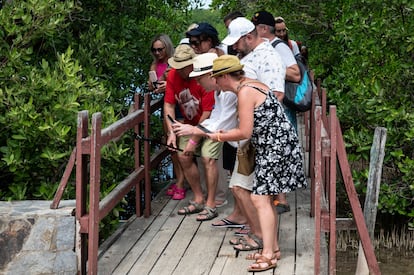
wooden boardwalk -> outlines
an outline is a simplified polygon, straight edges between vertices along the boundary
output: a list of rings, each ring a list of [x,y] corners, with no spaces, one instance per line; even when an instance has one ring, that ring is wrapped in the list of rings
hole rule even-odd
[[[180,202],[172,200],[164,196],[160,196],[153,201],[153,214],[148,218],[136,218],[130,221],[113,236],[113,243],[109,247],[105,244],[100,248],[107,250],[102,252],[98,264],[99,274],[190,274],[199,275],[203,274],[220,275],[249,274],[246,270],[250,262],[245,259],[247,252],[240,252],[239,257],[235,258],[235,251],[229,243],[230,239],[234,237],[234,229],[217,228],[211,227],[211,222],[199,222],[195,220],[196,215],[184,216],[175,214],[179,208],[186,205],[186,200]],[[288,199],[292,210],[279,216],[279,243],[282,254],[282,259],[278,263],[275,274],[313,274],[314,262],[314,220],[309,216],[310,206],[310,198],[309,189],[294,192],[288,195]],[[224,217],[232,211],[232,201],[227,205],[221,208],[219,218]],[[271,270],[261,274],[272,274]],[[322,257],[321,263],[325,262]]]
[[[211,221],[203,222],[196,222],[196,215],[185,216],[177,215],[177,210],[186,205],[191,193],[187,193],[187,199],[182,201],[175,201],[163,195],[165,191],[152,201],[152,215],[148,218],[132,218],[124,225],[108,240],[100,248],[100,255],[98,263],[98,274],[151,274],[156,275],[173,274],[200,275],[204,274],[217,275],[229,275],[248,274],[247,267],[252,262],[244,259],[248,252],[240,252],[239,257],[235,258],[235,251],[229,241],[234,235],[234,229],[217,228],[211,227]],[[292,210],[279,216],[279,244],[282,255],[274,274],[288,275],[293,274],[303,275],[314,274],[314,236],[315,221],[310,216],[310,188],[307,189],[294,192],[287,195]],[[326,264],[327,260],[327,252],[325,238],[321,235],[321,274],[327,274]],[[231,194],[229,194],[229,204],[219,209],[219,218],[224,218],[232,211],[233,203]],[[259,274],[273,274],[271,270]]]

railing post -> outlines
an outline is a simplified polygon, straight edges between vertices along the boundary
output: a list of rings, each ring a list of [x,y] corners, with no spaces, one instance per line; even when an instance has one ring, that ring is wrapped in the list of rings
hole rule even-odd
[[[82,275],[86,274],[87,250],[87,233],[80,233],[81,224],[80,221],[81,217],[87,214],[87,181],[88,177],[87,164],[87,155],[83,153],[82,146],[82,139],[88,136],[88,111],[85,110],[78,113],[77,127],[76,152],[76,222],[77,220],[76,228],[77,226],[76,235],[76,249],[77,253],[78,270],[80,273]]]
[[[90,180],[89,221],[89,230],[88,253],[88,274],[92,275],[97,274],[97,264],[99,240],[99,224],[100,220],[99,213],[100,191],[101,146],[102,146],[101,136],[102,114],[100,113],[95,113],[92,117],[92,127],[90,149],[91,153],[90,166]]]
[[[336,274],[336,165],[337,157],[336,159],[337,141],[337,126],[338,120],[336,114],[336,106],[330,106],[329,113],[329,126],[330,148],[329,178],[329,243],[329,274],[331,275]]]
[[[150,157],[151,151],[150,143],[145,141],[144,146],[144,156],[145,178],[145,193],[144,197],[145,207],[144,216],[149,217],[151,213],[151,179],[150,175],[151,165]],[[150,128],[151,108],[150,104],[151,98],[150,93],[146,93],[144,99],[144,137],[150,137]]]
[[[314,182],[314,211],[313,215],[315,218],[315,228],[314,259],[314,275],[320,275],[320,263],[321,241],[321,208],[322,176],[322,172],[321,168],[322,162],[322,152],[321,135],[322,127],[321,112],[321,108],[319,105],[315,110],[315,127],[314,148],[315,149],[314,154],[315,159],[314,164],[314,173],[315,177]]]
[[[338,159],[343,177],[346,191],[349,199],[356,224],[361,241],[368,264],[369,268],[371,274],[376,275],[381,274],[377,260],[375,255],[373,246],[370,239],[360,203],[356,191],[352,177],[352,175],[346,155],[345,145],[339,123],[337,125],[337,151]]]
[[[136,216],[139,217],[142,215],[141,199],[142,199],[141,181],[138,180],[135,185],[135,198]],[[135,169],[137,172],[141,165],[141,159],[140,161],[141,151],[141,143],[136,138],[134,141],[134,145],[135,154],[134,152],[135,164]],[[134,96],[134,110],[136,111],[140,109],[141,107],[142,102],[141,101],[142,97],[139,93],[135,93]],[[138,124],[134,126],[135,135],[136,134],[142,135],[141,134],[141,126],[142,125]]]
[[[315,206],[314,204],[315,200],[314,194],[315,184],[315,176],[314,169],[311,168],[314,167],[315,161],[315,127],[316,121],[315,117],[316,107],[316,100],[318,91],[314,90],[313,94],[312,107],[310,111],[310,133],[309,142],[310,146],[309,161],[309,176],[311,180],[311,205],[310,216],[314,218],[315,208],[314,210]]]

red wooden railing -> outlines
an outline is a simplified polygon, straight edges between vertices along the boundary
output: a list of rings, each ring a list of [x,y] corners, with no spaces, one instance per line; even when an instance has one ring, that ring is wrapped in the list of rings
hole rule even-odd
[[[134,129],[135,134],[141,135],[142,127],[144,137],[150,137],[150,117],[153,112],[160,109],[163,103],[162,99],[151,101],[150,94],[144,94],[144,105],[142,109],[140,107],[142,100],[138,93],[134,95],[134,111],[122,119],[103,129],[101,128],[102,122],[102,113],[96,113],[92,115],[91,135],[88,134],[88,111],[79,112],[78,119],[76,148],[72,153],[51,207],[55,209],[58,207],[60,200],[76,161],[76,208],[77,232],[76,248],[78,259],[78,274],[97,274],[98,247],[99,241],[99,223],[125,196],[128,192],[135,188],[136,216],[142,216],[141,201],[142,191],[141,184],[144,180],[144,216],[148,217],[151,213],[151,183],[150,170],[156,167],[170,152],[164,147],[152,154],[149,142],[144,142],[143,159],[143,165],[141,165],[141,144],[138,140],[134,141],[135,148],[134,152],[135,170],[121,182],[104,198],[100,199],[100,185],[101,151],[102,147],[124,135],[129,129]]]
[[[51,207],[57,208],[76,161],[76,218],[78,226],[78,237],[76,249],[78,256],[79,274],[97,274],[97,266],[99,231],[99,223],[120,201],[132,188],[136,188],[136,215],[141,216],[141,182],[144,181],[144,214],[147,218],[151,212],[151,193],[150,170],[169,154],[165,148],[150,156],[150,143],[144,142],[144,164],[140,164],[141,152],[141,143],[135,139],[135,170],[125,179],[109,194],[100,201],[100,174],[101,148],[111,141],[120,137],[132,128],[139,135],[144,128],[144,137],[150,137],[150,114],[161,107],[161,100],[151,102],[150,95],[145,94],[143,109],[139,109],[140,103],[135,105],[135,111],[128,116],[101,130],[102,118],[100,112],[92,115],[91,135],[88,134],[88,111],[79,112],[78,119],[77,144],[72,153]],[[326,104],[326,90],[320,88],[320,80],[314,93],[311,111],[304,114],[305,132],[305,150],[309,152],[309,173],[311,180],[311,216],[315,217],[315,243],[314,274],[321,274],[321,232],[329,234],[329,251],[328,266],[329,274],[336,274],[336,185],[337,173],[336,168],[338,162],[359,234],[371,274],[379,275],[380,271],[369,236],[360,205],[355,189],[346,155],[345,147],[339,122],[336,116],[336,106],[330,106],[328,114]],[[135,102],[141,102],[140,97],[135,94]],[[89,197],[87,192],[89,180]]]
[[[336,115],[336,106],[329,106],[329,113],[328,115],[326,104],[326,90],[320,88],[320,80],[313,95],[313,102],[310,114],[305,115],[305,133],[311,135],[305,139],[306,144],[304,148],[310,148],[309,157],[309,161],[311,184],[311,216],[315,217],[315,239],[314,274],[321,274],[321,265],[320,261],[321,249],[321,232],[328,233],[329,237],[328,258],[328,270],[329,274],[336,274],[336,197],[337,163],[338,163],[349,201],[350,201],[354,219],[361,241],[367,261],[370,273],[376,275],[381,274],[364,218],[361,206],[355,189],[349,164],[347,158],[344,142],[339,121]]]

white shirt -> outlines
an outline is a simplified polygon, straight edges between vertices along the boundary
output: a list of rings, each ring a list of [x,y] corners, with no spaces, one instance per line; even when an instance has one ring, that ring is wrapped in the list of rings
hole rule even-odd
[[[296,41],[294,40],[288,40],[291,42],[292,46],[292,51],[294,55],[295,56],[300,53],[300,51]]]
[[[267,40],[261,43],[252,51],[239,61],[244,65],[245,76],[249,78],[256,79],[265,84],[273,91],[284,92],[285,81],[286,67],[281,58],[279,54]]]
[[[228,130],[238,127],[237,100],[237,95],[232,92],[218,92],[216,90],[214,95],[215,99],[215,103],[212,111],[209,118],[206,119],[200,124],[213,132],[221,129],[224,130]]]
[[[273,44],[272,43],[277,40],[281,40],[281,42],[276,45],[275,49],[279,54],[281,56],[282,60],[286,67],[289,67],[293,65],[297,64],[296,60],[292,51],[286,43],[277,37],[276,37],[269,43]]]

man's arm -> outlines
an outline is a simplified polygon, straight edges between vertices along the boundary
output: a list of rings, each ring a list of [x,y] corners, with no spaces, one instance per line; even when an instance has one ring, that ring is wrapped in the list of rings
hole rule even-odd
[[[169,116],[174,119],[175,119],[175,104],[168,103],[164,102],[164,120],[167,127],[167,144],[175,147],[177,146],[176,141],[176,136],[174,132],[172,127],[172,123],[168,117]]]
[[[287,67],[286,72],[286,79],[284,80],[287,80],[291,82],[300,82],[301,78],[300,70],[298,65],[296,64]]]

